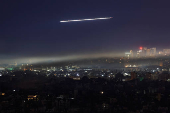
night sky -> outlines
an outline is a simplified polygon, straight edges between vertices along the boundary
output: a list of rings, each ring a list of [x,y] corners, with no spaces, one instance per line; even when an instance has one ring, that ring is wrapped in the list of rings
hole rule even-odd
[[[4,0],[0,2],[0,15],[1,13],[0,22],[0,55],[1,59],[28,58],[39,57],[43,58],[54,57],[69,57],[69,55],[80,57],[83,55],[92,55],[90,56],[101,54],[107,55],[108,54],[113,53],[114,55],[123,54],[131,49],[135,51],[141,46],[152,47],[157,47],[157,49],[170,48],[170,6],[169,8],[170,0],[17,0]],[[90,18],[99,18],[102,17],[114,17],[108,20],[84,21],[80,22],[60,23],[61,20],[81,19]]]

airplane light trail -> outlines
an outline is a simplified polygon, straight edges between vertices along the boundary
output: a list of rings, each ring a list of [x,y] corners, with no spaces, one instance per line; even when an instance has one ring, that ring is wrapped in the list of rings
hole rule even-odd
[[[82,21],[86,21],[97,20],[110,19],[113,17],[106,17],[104,18],[93,18],[89,19],[91,18],[87,19],[83,19],[73,20],[65,20],[59,22],[71,22]]]

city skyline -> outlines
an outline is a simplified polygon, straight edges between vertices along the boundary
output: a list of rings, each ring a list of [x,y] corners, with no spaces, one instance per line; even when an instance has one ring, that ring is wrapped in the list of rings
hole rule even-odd
[[[150,48],[141,46],[137,48],[139,49],[131,49],[128,51],[115,53],[111,52],[103,53],[99,53],[81,54],[75,54],[77,55],[72,54],[68,55],[52,56],[45,56],[27,57],[19,58],[15,56],[11,57],[1,56],[0,64],[7,64],[16,63],[16,62],[20,64],[25,63],[27,63],[31,61],[32,63],[33,64],[47,62],[58,62],[73,61],[87,59],[107,58],[129,58],[133,59],[146,57],[150,58],[151,57],[155,58],[153,57],[169,56],[170,54],[170,48],[162,49],[162,50],[156,47],[152,47]],[[156,50],[154,54],[151,53],[151,49],[155,49]],[[143,52],[141,51],[145,49],[146,48],[145,53]],[[139,58],[138,53],[138,51],[141,54]],[[149,54],[148,54],[146,50],[149,50]]]

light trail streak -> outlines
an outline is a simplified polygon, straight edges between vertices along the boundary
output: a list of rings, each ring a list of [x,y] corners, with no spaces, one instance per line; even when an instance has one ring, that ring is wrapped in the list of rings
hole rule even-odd
[[[65,20],[59,22],[72,22],[83,21],[87,21],[98,20],[111,19],[113,17],[107,17],[103,18],[93,18],[89,19],[91,18],[87,19],[83,19],[73,20]]]

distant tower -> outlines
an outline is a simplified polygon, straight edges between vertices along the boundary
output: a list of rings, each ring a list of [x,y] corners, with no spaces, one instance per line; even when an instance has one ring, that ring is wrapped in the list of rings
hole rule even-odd
[[[147,49],[146,52],[146,56],[150,56],[150,49]]]
[[[150,51],[150,55],[152,56],[156,56],[156,48],[154,47],[155,48],[151,48]]]
[[[142,52],[142,56],[145,57],[147,56],[147,47],[143,47]]]
[[[125,52],[125,56],[128,60],[130,57],[130,53],[129,52]]]
[[[137,52],[137,57],[139,58],[143,56],[142,50],[143,52],[143,47],[139,47],[139,50]]]
[[[137,58],[139,58],[143,56],[142,51],[143,47],[138,48],[141,50],[137,51]]]
[[[134,51],[130,50],[130,57],[133,58],[133,52]]]

